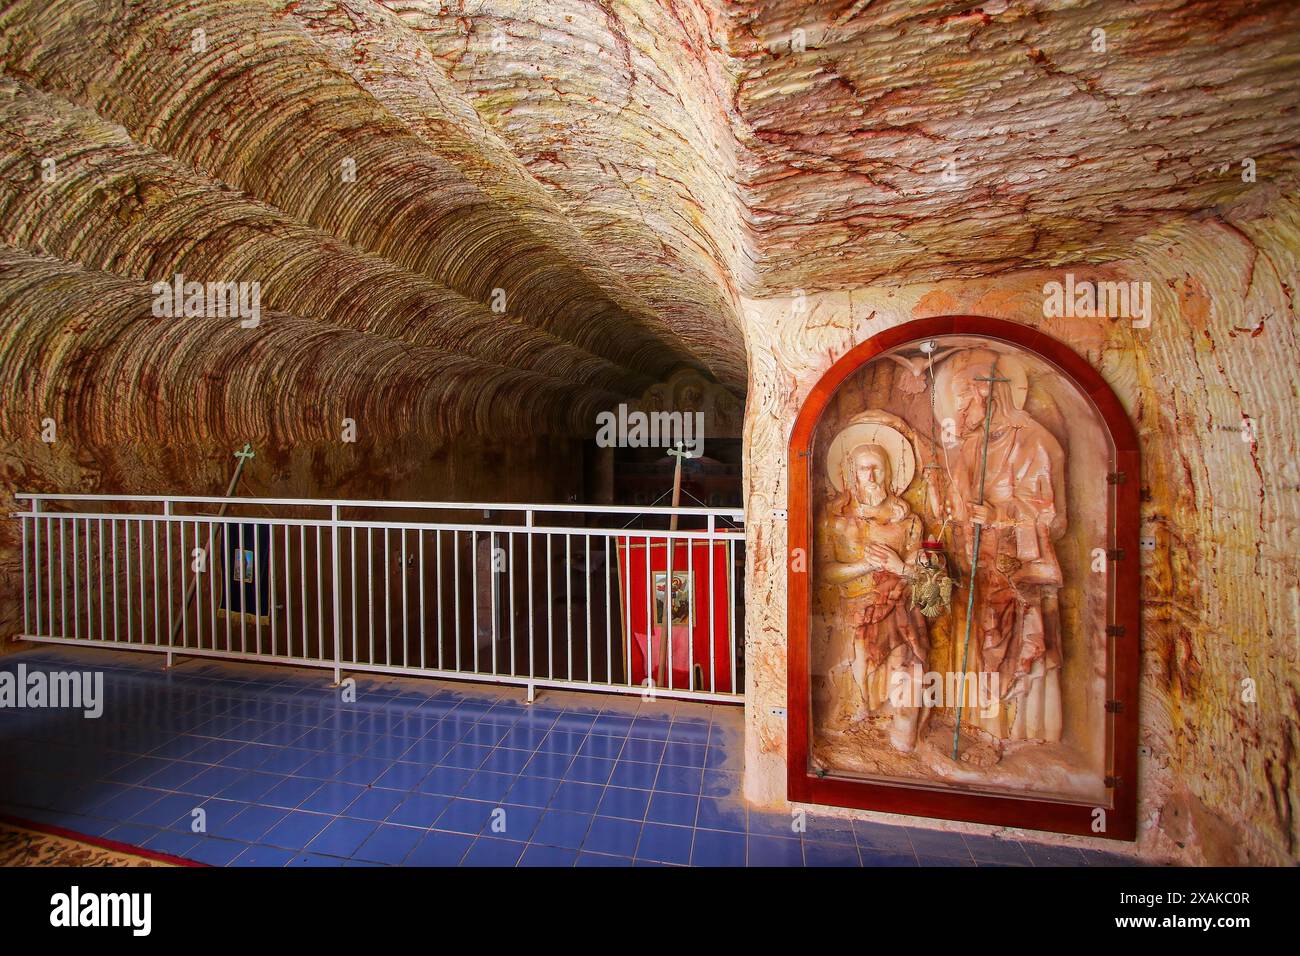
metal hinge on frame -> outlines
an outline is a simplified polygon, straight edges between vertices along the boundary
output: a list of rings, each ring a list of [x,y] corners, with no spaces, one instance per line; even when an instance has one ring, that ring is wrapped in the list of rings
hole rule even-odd
[[[1126,633],[1126,628],[1122,625],[1109,625],[1106,629],[1106,635],[1109,637],[1124,637]]]
[[[1114,548],[1112,549],[1108,549],[1106,553],[1108,561],[1119,561],[1124,559],[1125,553],[1122,548]]]
[[[1106,700],[1105,710],[1109,713],[1121,713],[1123,710],[1123,702],[1117,699]]]
[[[1124,484],[1127,480],[1127,476],[1125,472],[1121,471],[1111,472],[1107,474],[1107,483],[1110,485],[1115,485]]]
[[[1108,775],[1104,777],[1104,786],[1108,789],[1113,789],[1120,785],[1122,778],[1114,775]]]
[[[809,449],[802,449],[797,452],[797,456],[800,458],[805,458],[809,457],[811,453]]]

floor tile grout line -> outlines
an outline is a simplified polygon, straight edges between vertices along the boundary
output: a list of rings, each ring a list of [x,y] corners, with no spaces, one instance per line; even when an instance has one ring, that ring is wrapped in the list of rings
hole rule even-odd
[[[704,776],[711,772],[728,773],[726,728],[717,718],[718,708],[709,708],[702,766],[691,766],[691,751],[669,763],[674,745],[694,749],[700,742],[698,726],[705,725],[702,712],[685,713],[682,704],[672,704],[670,713],[640,705],[629,712],[607,704],[591,714],[591,708],[560,704],[533,749],[506,747],[505,737],[525,719],[521,708],[504,706],[510,699],[500,694],[481,697],[442,689],[421,696],[396,689],[371,701],[368,708],[344,708],[313,694],[303,715],[286,715],[287,697],[295,698],[309,690],[286,681],[241,681],[213,676],[192,678],[188,684],[221,687],[222,697],[199,701],[200,690],[179,694],[169,689],[150,698],[147,683],[157,675],[133,673],[126,664],[117,670],[134,689],[131,703],[146,713],[166,715],[156,733],[139,735],[130,721],[115,721],[108,730],[137,737],[113,741],[102,749],[112,757],[96,765],[93,780],[80,790],[101,783],[114,792],[102,803],[130,793],[146,801],[127,811],[107,811],[114,816],[99,816],[98,806],[56,811],[48,798],[32,804],[50,815],[81,814],[113,827],[133,827],[159,837],[186,832],[136,819],[175,796],[202,805],[220,801],[238,806],[232,820],[258,808],[281,818],[251,841],[206,834],[195,839],[226,839],[246,847],[259,846],[295,855],[300,851],[260,841],[292,813],[312,813],[327,821],[356,820],[373,831],[387,825],[426,839],[438,822],[416,825],[392,820],[399,806],[417,794],[449,800],[480,798],[463,796],[465,784],[454,794],[424,794],[419,785],[438,767],[463,770],[469,777],[486,772],[512,778],[511,787],[526,776],[522,769],[506,772],[483,769],[493,753],[506,749],[517,749],[530,760],[541,752],[546,737],[559,730],[563,717],[581,715],[584,724],[574,749],[554,752],[568,758],[558,778],[544,777],[557,785],[538,813],[570,809],[556,805],[558,791],[566,782],[590,787],[590,781],[569,777],[574,762],[583,757],[611,763],[611,774],[600,785],[593,812],[578,811],[592,818],[574,855],[601,852],[582,848],[606,795],[614,788],[613,770],[622,760],[643,765],[655,773],[647,788],[647,805],[639,820],[627,820],[644,828],[652,823],[691,830],[691,859],[703,829],[699,815],[705,793]],[[805,864],[812,845],[852,846],[862,862],[871,853],[903,853],[917,864],[923,854],[980,864],[971,841],[959,834],[961,854],[951,845],[932,853],[922,853],[905,824],[882,823],[908,849],[868,846],[865,830],[851,824],[852,841],[816,840],[817,832],[798,835]],[[329,778],[298,776],[298,768],[324,754],[343,758],[343,770],[365,758],[387,773],[400,764],[424,765],[425,772],[417,782],[376,787],[379,776],[365,784],[341,779],[337,772]],[[435,739],[452,747],[461,744],[484,748],[485,757],[475,768],[459,768],[437,761],[401,760],[419,741]],[[688,825],[649,818],[656,795],[686,797],[695,802],[696,816]],[[1052,853],[1074,857],[1084,864],[1097,851],[1007,839],[1024,857],[1027,865],[1044,865],[1040,858]],[[304,809],[306,801],[329,785],[357,786],[361,791],[346,806],[331,812]],[[365,791],[389,794],[396,803],[379,819],[346,816]],[[700,790],[687,794],[660,788],[660,776],[668,766],[700,774]],[[231,782],[215,793],[199,793],[178,789],[213,770],[231,774]],[[24,769],[51,780],[86,781],[83,775],[39,761],[24,760]],[[654,762],[631,760],[627,748],[633,738],[663,744]],[[226,793],[241,781],[261,777],[279,779],[255,798]],[[349,752],[300,743],[312,730],[349,740]],[[265,795],[293,780],[311,784],[310,792],[271,804]],[[621,741],[611,758],[582,752],[596,735]],[[467,727],[450,741],[432,737],[433,727],[464,717]],[[476,724],[505,730],[490,746],[473,743],[469,738]],[[220,763],[233,754],[255,749],[267,754],[253,766]],[[149,782],[167,768],[185,768],[189,775],[175,783]],[[607,714],[628,718],[620,734],[597,726],[600,717]],[[148,760],[158,768],[140,780],[121,771]],[[657,727],[654,736],[633,731],[639,718],[665,725],[666,735]],[[755,837],[749,811],[741,801],[743,836],[747,845]],[[104,739],[84,736],[67,749],[72,753],[102,744]],[[426,723],[420,709],[437,698],[441,705],[432,723]],[[208,753],[201,759],[189,759],[214,742],[230,746],[228,753]],[[290,770],[283,769],[293,760],[280,760],[277,769],[267,765],[291,750],[302,762]],[[377,757],[383,740],[406,741],[406,747],[388,747]],[[36,743],[50,738],[45,734],[24,742],[29,758]],[[548,846],[530,838],[521,847]],[[734,790],[709,797],[735,798]],[[181,748],[176,756],[161,753],[170,748]],[[679,726],[691,729],[673,740]],[[482,829],[469,837],[475,841],[484,836]],[[649,858],[634,852],[633,860]],[[225,735],[238,732],[239,740]]]

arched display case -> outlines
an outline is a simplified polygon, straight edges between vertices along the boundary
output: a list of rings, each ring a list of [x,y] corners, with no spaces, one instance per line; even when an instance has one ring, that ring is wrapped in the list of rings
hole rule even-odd
[[[791,433],[788,514],[788,788],[789,800],[1131,840],[1136,828],[1136,732],[1139,665],[1139,454],[1135,432],[1117,397],[1097,371],[1067,346],[1025,325],[990,318],[956,316],[910,321],[862,342],[838,360],[810,392]]]

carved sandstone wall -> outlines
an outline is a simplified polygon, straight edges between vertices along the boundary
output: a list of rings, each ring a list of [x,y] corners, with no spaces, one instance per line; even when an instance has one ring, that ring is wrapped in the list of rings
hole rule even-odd
[[[1105,266],[1023,271],[1000,278],[862,289],[811,297],[800,315],[791,299],[750,300],[745,308],[751,379],[746,419],[748,536],[747,797],[764,804],[784,801],[786,723],[770,713],[785,703],[785,529],[771,510],[786,507],[786,442],[797,410],[818,378],[852,345],[912,318],[959,313],[991,316],[1030,324],[1069,344],[1104,373],[1139,428],[1144,459],[1143,533],[1156,536],[1157,549],[1143,556],[1140,852],[1147,857],[1202,863],[1279,863],[1300,858],[1300,670],[1300,454],[1295,294],[1300,246],[1300,202],[1276,198],[1270,210],[1170,228],[1138,239],[1129,258]],[[1044,319],[1042,287],[1070,270],[1079,278],[1149,281],[1154,303],[1150,328],[1135,329],[1124,319]],[[1255,700],[1242,693],[1253,680]]]

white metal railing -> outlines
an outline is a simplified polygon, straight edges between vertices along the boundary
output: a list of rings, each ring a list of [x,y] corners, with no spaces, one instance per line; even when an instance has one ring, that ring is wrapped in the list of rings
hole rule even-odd
[[[528,687],[559,687],[723,701],[739,700],[743,686],[742,511],[725,509],[249,498],[17,494],[28,509],[11,515],[22,523],[23,640],[161,652],[168,656],[218,657],[331,668],[337,684],[344,671],[402,674],[514,684]],[[668,522],[671,517],[678,531],[624,525]]]

